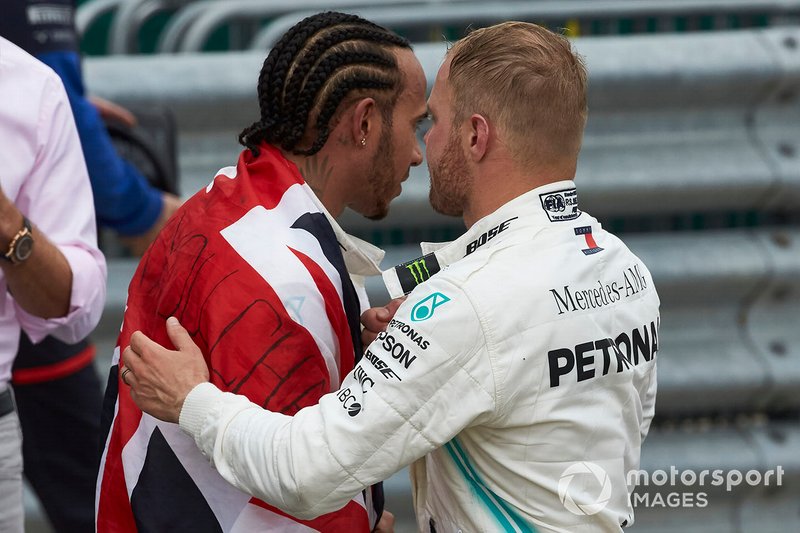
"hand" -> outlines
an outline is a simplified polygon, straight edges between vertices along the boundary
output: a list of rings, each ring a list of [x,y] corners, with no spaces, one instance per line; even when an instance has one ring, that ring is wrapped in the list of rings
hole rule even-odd
[[[390,301],[386,306],[370,308],[361,315],[361,322],[364,327],[362,331],[362,343],[365,348],[374,341],[378,334],[385,330],[401,304],[405,301],[406,297],[401,297]]]
[[[152,227],[146,232],[142,234],[130,237],[120,237],[120,241],[130,250],[133,255],[141,256],[155,239],[160,231],[175,212],[181,206],[182,202],[180,198],[170,193],[162,193],[163,202],[161,214]]]
[[[132,399],[141,410],[159,419],[177,424],[185,398],[196,385],[209,380],[209,373],[201,351],[175,317],[170,317],[167,321],[167,334],[178,351],[169,350],[156,343],[138,330],[131,337],[131,344],[122,353],[122,361],[125,366],[123,380],[130,386]]]
[[[123,107],[115,103],[100,97],[92,95],[88,97],[89,102],[95,107],[103,120],[108,121],[114,121],[119,122],[131,128],[137,125],[137,120],[134,114]]]
[[[374,529],[373,528],[373,533],[393,533],[394,529],[395,517],[390,511],[384,510],[378,523]]]

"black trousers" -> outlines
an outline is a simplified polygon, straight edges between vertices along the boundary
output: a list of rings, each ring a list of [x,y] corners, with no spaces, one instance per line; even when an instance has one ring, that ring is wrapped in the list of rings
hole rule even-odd
[[[94,508],[95,486],[99,463],[99,425],[102,396],[101,385],[93,364],[93,348],[87,340],[72,346],[50,337],[35,346],[23,333],[14,369],[14,389],[23,437],[24,474],[37,494],[53,527],[60,533],[89,533],[94,531]]]

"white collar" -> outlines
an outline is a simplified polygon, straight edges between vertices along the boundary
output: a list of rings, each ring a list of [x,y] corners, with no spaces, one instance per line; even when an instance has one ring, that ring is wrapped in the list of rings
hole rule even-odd
[[[396,298],[408,293],[417,285],[425,281],[437,272],[479,249],[491,247],[505,240],[512,232],[507,230],[524,227],[541,229],[553,223],[575,220],[581,215],[577,200],[577,193],[574,182],[569,179],[537,187],[518,196],[478,221],[456,240],[442,243],[421,243],[422,256],[382,272],[384,283],[391,297]]]

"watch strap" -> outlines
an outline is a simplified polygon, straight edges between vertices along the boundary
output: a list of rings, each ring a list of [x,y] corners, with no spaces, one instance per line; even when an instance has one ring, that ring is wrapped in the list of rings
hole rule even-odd
[[[12,263],[17,263],[15,256],[16,247],[22,238],[27,235],[32,235],[32,226],[29,220],[22,214],[23,226],[12,239],[6,252],[1,257],[5,260]]]

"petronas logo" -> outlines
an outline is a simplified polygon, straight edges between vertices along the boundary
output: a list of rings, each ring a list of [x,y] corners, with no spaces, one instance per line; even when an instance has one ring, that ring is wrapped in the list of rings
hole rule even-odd
[[[413,277],[416,284],[422,283],[424,281],[430,278],[431,276],[426,264],[425,257],[416,260],[406,265],[406,267],[409,271]]]

